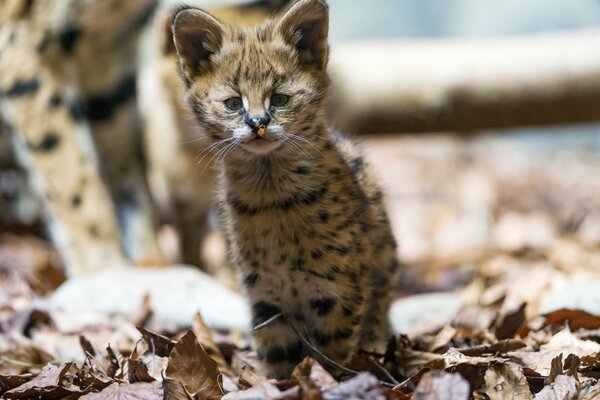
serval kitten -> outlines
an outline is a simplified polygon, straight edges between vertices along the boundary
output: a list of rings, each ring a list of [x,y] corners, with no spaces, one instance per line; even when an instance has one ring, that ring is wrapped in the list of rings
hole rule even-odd
[[[354,144],[327,128],[324,101],[329,83],[326,69],[328,58],[328,8],[322,0],[300,0],[278,19],[250,29],[229,27],[205,11],[185,8],[175,15],[173,31],[189,105],[207,135],[220,150],[219,197],[231,255],[238,268],[253,309],[253,323],[257,325],[281,315],[255,333],[255,346],[267,373],[275,377],[285,377],[309,351],[292,326],[327,356],[343,364],[360,348],[374,349],[389,332],[387,314],[397,269],[396,246],[376,180]]]

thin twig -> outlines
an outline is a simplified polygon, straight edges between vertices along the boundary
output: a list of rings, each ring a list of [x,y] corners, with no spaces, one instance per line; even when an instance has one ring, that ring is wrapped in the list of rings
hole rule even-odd
[[[280,312],[276,314],[269,318],[265,321],[257,325],[252,329],[256,331],[257,331],[262,329],[272,323],[279,318],[283,316],[284,315]]]
[[[390,381],[392,383],[395,385],[399,385],[401,383],[400,382],[396,380],[386,368],[378,363],[373,357],[369,356],[369,360],[373,363],[373,365],[381,371]]]
[[[314,352],[324,361],[329,364],[335,367],[343,372],[353,375],[359,374],[359,371],[354,370],[344,366],[329,357],[323,353],[315,346],[304,336],[300,333],[293,323],[288,320],[288,324],[306,346],[310,348]],[[385,386],[393,388],[393,387],[397,386],[391,383],[379,380],[379,383]]]

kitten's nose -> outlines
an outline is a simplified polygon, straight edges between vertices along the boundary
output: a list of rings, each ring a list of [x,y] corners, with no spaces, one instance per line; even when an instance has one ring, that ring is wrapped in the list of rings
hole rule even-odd
[[[246,124],[251,128],[254,133],[257,133],[262,126],[263,130],[270,122],[270,118],[267,114],[265,116],[257,118],[246,118]]]

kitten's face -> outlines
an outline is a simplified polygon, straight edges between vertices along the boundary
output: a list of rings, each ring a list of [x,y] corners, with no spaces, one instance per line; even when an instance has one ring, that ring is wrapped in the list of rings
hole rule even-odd
[[[216,144],[215,149],[250,156],[263,156],[269,154],[282,154],[304,148],[312,133],[315,122],[321,120],[320,115],[328,81],[326,72],[327,52],[327,11],[321,0],[303,0],[298,3],[279,20],[254,29],[239,29],[227,27],[205,12],[197,10],[184,10],[176,16],[174,28],[175,41],[188,91],[188,102],[207,132]]]

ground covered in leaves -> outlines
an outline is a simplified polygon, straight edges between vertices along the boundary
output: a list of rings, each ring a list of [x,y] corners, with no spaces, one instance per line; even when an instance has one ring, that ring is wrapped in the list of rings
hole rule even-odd
[[[209,329],[198,315],[190,326],[172,326],[154,316],[150,297],[134,315],[68,318],[49,308],[48,297],[64,279],[57,256],[45,241],[22,235],[0,235],[0,399],[259,399],[600,399],[600,290],[600,225],[600,156],[591,149],[561,147],[537,152],[511,142],[482,139],[471,141],[435,137],[422,139],[381,138],[367,143],[368,155],[384,179],[395,231],[401,244],[401,259],[408,265],[398,286],[400,311],[407,314],[401,303],[413,298],[421,314],[429,312],[416,294],[435,291],[460,298],[458,310],[446,318],[404,324],[382,354],[360,353],[342,371],[316,355],[301,362],[288,379],[276,381],[261,376],[246,334],[235,330],[219,331]]]

